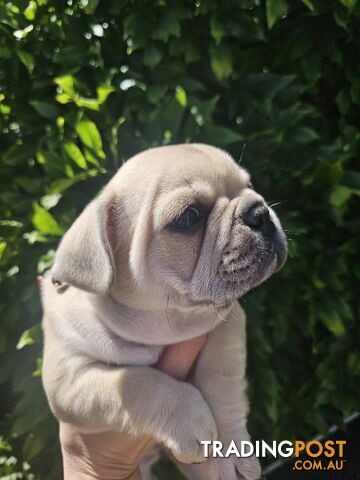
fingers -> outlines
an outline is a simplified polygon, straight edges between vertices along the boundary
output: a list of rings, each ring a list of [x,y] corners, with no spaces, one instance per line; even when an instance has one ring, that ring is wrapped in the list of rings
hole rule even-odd
[[[136,438],[126,433],[115,432],[87,433],[80,432],[74,427],[64,423],[60,423],[60,439],[62,447],[64,466],[64,480],[93,480],[97,479],[106,480],[114,479],[133,480],[140,477],[138,471],[138,465],[141,460],[146,454],[155,444],[154,440],[150,436]]]
[[[76,428],[64,423],[60,423],[60,439],[62,447],[64,463],[64,480],[91,480],[100,479],[104,480],[116,478],[130,480],[135,480],[139,474],[138,465],[142,459],[155,444],[154,440],[148,436],[136,438],[126,433],[112,432],[90,433],[79,432]],[[159,369],[180,380],[185,380],[206,340],[206,335],[185,342],[167,347],[158,365]]]

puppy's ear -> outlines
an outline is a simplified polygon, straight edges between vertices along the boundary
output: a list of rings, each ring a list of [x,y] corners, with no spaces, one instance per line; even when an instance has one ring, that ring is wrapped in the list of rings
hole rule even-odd
[[[107,294],[114,282],[115,273],[113,252],[110,238],[112,227],[111,217],[113,204],[108,195],[101,195],[88,205],[76,220],[64,236],[56,252],[55,261],[52,272],[54,282],[65,282],[83,290],[98,294]]]

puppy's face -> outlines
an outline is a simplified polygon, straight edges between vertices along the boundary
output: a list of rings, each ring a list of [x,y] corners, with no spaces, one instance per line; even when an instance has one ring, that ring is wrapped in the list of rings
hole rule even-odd
[[[167,289],[187,296],[189,303],[201,303],[208,302],[223,305],[243,295],[248,291],[262,282],[281,267],[285,261],[287,249],[285,236],[277,216],[266,204],[263,198],[253,189],[248,173],[237,166],[227,154],[215,148],[202,145],[177,147],[168,154],[172,157],[165,160],[166,168],[162,173],[151,214],[153,226],[151,237],[145,257],[150,276],[149,281],[155,279]]]
[[[283,265],[287,253],[286,239],[277,216],[252,187],[248,173],[242,169],[223,151],[206,145],[195,144],[163,147],[146,151],[130,160],[122,167],[97,200],[87,208],[67,234],[58,250],[53,273],[56,278],[95,293],[113,293],[117,299],[142,294],[145,303],[146,294],[156,303],[168,301],[192,307],[206,303],[224,306],[262,282]]]

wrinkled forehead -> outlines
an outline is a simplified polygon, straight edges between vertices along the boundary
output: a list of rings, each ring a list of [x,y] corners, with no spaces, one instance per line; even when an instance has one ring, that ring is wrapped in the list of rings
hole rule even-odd
[[[214,147],[202,146],[189,146],[167,151],[160,181],[162,192],[166,192],[180,188],[186,188],[200,192],[202,190],[211,190],[215,196],[231,195],[233,191],[242,188],[248,184],[249,180],[249,176],[247,172],[238,166],[228,154]]]
[[[119,195],[123,195],[122,214],[126,214],[131,218],[136,218],[138,212],[143,209],[144,205],[151,204],[152,211],[158,219],[159,223],[163,223],[166,219],[179,213],[187,206],[200,203],[211,208],[218,198],[223,197],[234,198],[249,183],[249,176],[245,169],[240,168],[228,154],[217,148],[199,144],[191,144],[154,148],[141,153],[132,158],[121,167],[110,183],[110,189]]]
[[[218,198],[225,197],[231,199],[239,195],[240,191],[249,184],[249,174],[243,169],[236,165],[230,157],[222,152],[217,155],[217,150],[211,156],[200,153],[189,154],[173,163],[165,170],[161,176],[155,210],[156,224],[163,224],[180,214],[188,205],[200,205],[208,209],[212,208]]]

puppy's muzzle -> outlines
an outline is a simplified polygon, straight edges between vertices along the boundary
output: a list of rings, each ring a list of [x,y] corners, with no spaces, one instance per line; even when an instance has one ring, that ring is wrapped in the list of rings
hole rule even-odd
[[[285,262],[287,254],[287,245],[285,237],[282,231],[280,232],[273,222],[269,208],[261,202],[257,202],[250,207],[243,216],[243,223],[254,231],[261,233],[265,240],[270,242],[273,244],[275,252],[277,256],[277,265],[276,270],[279,270]]]

